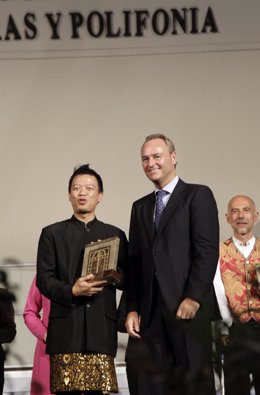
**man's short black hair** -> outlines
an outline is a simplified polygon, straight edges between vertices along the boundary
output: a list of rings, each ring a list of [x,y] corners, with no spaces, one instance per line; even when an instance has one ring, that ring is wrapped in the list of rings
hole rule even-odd
[[[71,191],[71,186],[73,181],[75,177],[79,175],[83,175],[87,174],[93,176],[97,179],[98,185],[99,193],[103,193],[103,182],[101,176],[94,170],[89,167],[89,164],[83,164],[85,165],[81,165],[74,168],[74,171],[71,177],[70,178],[68,188],[69,194]]]

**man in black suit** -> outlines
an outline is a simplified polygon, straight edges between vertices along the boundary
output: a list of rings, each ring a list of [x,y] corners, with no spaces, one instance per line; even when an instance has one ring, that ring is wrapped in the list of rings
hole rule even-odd
[[[212,345],[211,334],[211,321],[218,312],[212,284],[218,260],[219,242],[219,231],[217,207],[211,190],[207,186],[184,183],[176,174],[176,154],[174,145],[170,139],[160,133],[147,137],[141,149],[142,166],[146,175],[154,184],[156,191],[134,202],[132,209],[129,238],[129,262],[127,282],[127,311],[126,328],[131,337],[144,339],[149,346],[151,359],[157,368],[157,374],[154,369],[152,376],[147,377],[148,387],[147,394],[166,394],[170,393],[187,394],[195,390],[195,394],[215,394],[211,349]],[[159,203],[158,192],[163,190],[164,195]],[[159,211],[165,207],[159,220]]]

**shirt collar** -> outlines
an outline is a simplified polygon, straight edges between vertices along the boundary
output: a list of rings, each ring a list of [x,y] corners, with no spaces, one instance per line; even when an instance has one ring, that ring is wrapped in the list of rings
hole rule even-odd
[[[179,176],[175,176],[173,180],[165,186],[164,185],[163,190],[167,191],[170,195],[172,193],[176,186],[179,180]],[[155,193],[160,190],[157,188],[155,188]]]
[[[255,237],[254,235],[250,240],[249,239],[246,243],[246,245],[244,245],[242,241],[239,240],[233,236],[232,235],[232,239],[234,243],[237,247],[245,247],[245,246],[249,247],[253,247],[255,243],[256,238]]]
[[[89,228],[97,222],[97,218],[96,217],[92,220],[86,223],[83,221],[82,221],[78,219],[73,215],[71,215],[73,216],[69,219],[73,222],[78,224],[82,226],[82,225],[86,226],[87,223],[87,227]]]

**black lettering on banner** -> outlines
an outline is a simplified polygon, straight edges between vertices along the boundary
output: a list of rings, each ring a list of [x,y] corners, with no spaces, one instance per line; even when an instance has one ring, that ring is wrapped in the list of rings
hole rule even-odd
[[[105,24],[101,13],[97,11],[93,11],[88,15],[87,22],[87,28],[89,33],[92,37],[96,38],[100,37],[103,33]]]
[[[163,9],[158,9],[153,15],[152,19],[152,23],[153,31],[158,35],[163,35],[168,31],[169,27],[169,16],[167,12]]]
[[[121,34],[121,28],[119,27],[115,33],[113,30],[113,17],[114,13],[111,11],[107,11],[106,13],[105,11],[106,19],[106,25],[107,29],[106,37],[111,38],[119,37]]]
[[[201,11],[198,7],[164,9],[166,8],[158,8],[152,11],[145,9],[137,9],[133,10],[129,9],[122,10],[119,16],[112,10],[101,11],[97,10],[93,10],[85,16],[76,11],[70,12],[65,16],[61,11],[55,13],[47,12],[44,14],[45,20],[50,30],[50,40],[59,40],[63,38],[61,34],[67,31],[62,28],[63,17],[70,18],[70,39],[81,39],[82,35],[98,38],[102,36],[108,38],[131,37],[138,37],[144,38],[149,29],[154,34],[160,36],[168,35],[193,34],[199,34],[203,33],[210,34],[219,32],[218,26],[216,20],[212,7],[206,9]],[[17,41],[22,39],[31,40],[35,39],[39,33],[39,28],[37,25],[37,15],[33,12],[26,12],[22,20],[18,23],[12,14],[7,15],[3,26],[3,20],[0,18],[0,28],[1,26],[0,40],[10,40]]]
[[[81,27],[84,21],[84,19],[81,13],[75,12],[68,14],[71,16],[72,32],[71,38],[74,39],[78,39],[80,36],[78,31],[79,27]]]
[[[129,10],[125,10],[124,12],[123,10],[124,18],[124,32],[123,36],[126,37],[131,37],[131,28],[130,21],[131,13],[133,13]]]
[[[217,33],[218,31],[218,29],[213,12],[211,7],[209,7],[206,15],[203,27],[201,31],[202,33],[206,33],[208,29],[212,33]]]
[[[173,25],[172,34],[174,35],[178,34],[178,26],[179,24],[185,34],[186,32],[187,34],[187,8],[182,8],[183,15],[181,15],[179,11],[176,9],[171,9],[172,13],[173,21]]]
[[[149,17],[149,11],[147,10],[137,10],[135,11],[136,17],[136,32],[135,36],[138,37],[143,37],[144,33],[143,30],[147,28],[147,17]]]
[[[10,39],[17,40],[21,40],[22,37],[21,36],[19,32],[13,17],[14,16],[10,15],[9,16],[7,24],[6,33],[4,40],[9,41]]]
[[[191,26],[190,33],[193,34],[197,34],[199,33],[198,26],[198,8],[190,8],[191,14]]]
[[[52,34],[50,38],[53,39],[60,39],[60,36],[58,32],[59,22],[60,24],[60,19],[62,16],[63,15],[59,12],[60,13],[56,13],[56,15],[55,15],[51,13],[46,13],[45,15],[47,19],[52,30]]]
[[[25,27],[28,29],[25,29],[25,38],[31,40],[33,40],[37,35],[37,28],[35,25],[36,17],[35,13],[26,13],[24,17],[24,21]]]

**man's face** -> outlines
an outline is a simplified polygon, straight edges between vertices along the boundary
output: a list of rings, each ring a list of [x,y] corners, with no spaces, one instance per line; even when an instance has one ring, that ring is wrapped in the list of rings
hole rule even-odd
[[[237,196],[232,199],[229,203],[228,208],[228,212],[226,216],[228,223],[232,226],[235,236],[239,238],[239,236],[248,237],[248,241],[253,235],[253,228],[258,218],[258,214],[256,211],[255,206],[252,200],[245,196]]]
[[[166,144],[162,139],[158,138],[151,140],[144,143],[141,149],[141,154],[142,164],[144,171],[146,175],[158,188],[162,188],[170,182],[176,175],[174,166],[176,163],[176,152],[170,153]]]
[[[102,199],[103,194],[99,192],[97,179],[94,176],[86,174],[87,175],[79,175],[74,178],[71,187],[69,194],[69,199],[71,203],[73,208],[74,214],[88,214],[90,213],[95,214],[95,210],[97,205]]]

